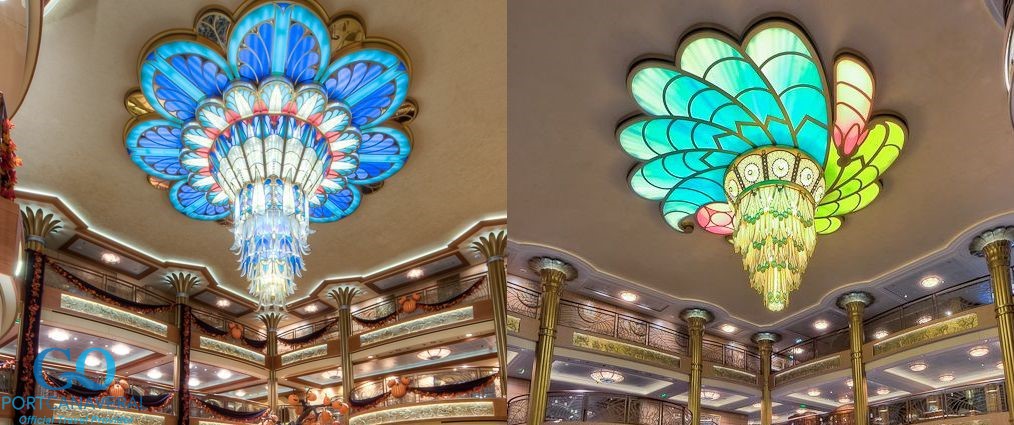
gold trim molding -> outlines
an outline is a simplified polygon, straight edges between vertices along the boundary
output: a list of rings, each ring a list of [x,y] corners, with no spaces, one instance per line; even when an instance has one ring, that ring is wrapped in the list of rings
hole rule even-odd
[[[68,405],[60,405],[53,408],[53,421],[65,421],[71,423],[95,423],[118,424],[128,423],[132,425],[164,425],[165,421],[165,417],[158,415],[146,414],[132,411],[97,408],[81,409],[72,407]]]
[[[281,365],[286,365],[300,361],[327,355],[327,343],[318,345],[286,353],[281,355]]]
[[[834,370],[841,368],[841,359],[840,355],[836,355],[824,359],[807,363],[776,374],[775,373],[774,380],[776,385],[795,380],[822,372]]]
[[[161,336],[166,337],[168,332],[168,326],[162,323],[131,313],[88,300],[76,297],[65,293],[61,294],[60,307],[64,309],[96,317],[128,326],[134,328]]]
[[[204,336],[200,336],[199,348],[205,349],[256,363],[263,364],[265,360],[264,355],[235,345],[223,342],[210,338]]]
[[[598,337],[575,332],[573,336],[572,342],[574,346],[637,360],[653,363],[672,368],[680,368],[680,357],[634,345]]]
[[[715,376],[726,379],[751,385],[758,385],[758,378],[755,374],[740,370],[717,365],[712,365]]]
[[[360,335],[360,343],[364,346],[377,343],[394,338],[413,334],[421,331],[471,320],[474,318],[473,309],[472,305],[467,307],[440,313],[399,323],[373,331],[367,332]]]
[[[507,331],[515,333],[521,333],[521,319],[518,317],[510,315],[507,315]]]
[[[457,402],[420,405],[401,407],[385,410],[364,413],[351,418],[350,425],[375,425],[399,423],[414,421],[474,417],[490,417],[495,415],[494,403],[490,401],[477,401],[475,402]]]
[[[963,332],[977,327],[979,323],[977,314],[972,313],[952,318],[917,329],[913,330],[876,342],[873,347],[874,355],[879,355],[891,353],[906,349],[916,345],[920,345],[932,340],[941,338]]]

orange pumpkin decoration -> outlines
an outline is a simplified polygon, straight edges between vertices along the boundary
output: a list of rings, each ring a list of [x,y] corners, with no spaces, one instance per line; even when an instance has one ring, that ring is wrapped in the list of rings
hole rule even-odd
[[[322,398],[322,405],[326,405],[325,406],[331,403],[330,397],[325,393]]]
[[[318,419],[318,422],[322,425],[329,425],[331,424],[333,420],[333,416],[332,415],[328,410],[324,410],[320,415]]]
[[[294,394],[290,394],[287,398],[288,403],[294,405],[299,404],[299,400],[298,396]]]
[[[124,397],[127,389],[127,384],[125,380],[121,380],[113,383],[109,388],[108,391],[109,396],[114,397]]]
[[[401,378],[400,380],[396,379],[393,379],[388,382],[388,385],[391,389],[391,395],[396,398],[400,398],[404,397],[407,393],[408,385],[407,387],[408,378]]]
[[[402,377],[400,380],[403,385],[408,386],[411,382],[412,379],[408,377]]]
[[[242,325],[235,323],[228,323],[229,333],[232,338],[238,339],[242,338],[244,329]]]
[[[337,398],[336,398],[332,400],[331,400],[330,404],[332,408],[341,411],[343,404],[341,400]]]
[[[401,309],[403,313],[412,313],[417,309],[417,305],[416,301],[409,296],[404,296],[401,301]]]
[[[309,402],[312,402],[317,400],[317,395],[316,391],[312,390],[310,391],[309,391],[306,397]]]

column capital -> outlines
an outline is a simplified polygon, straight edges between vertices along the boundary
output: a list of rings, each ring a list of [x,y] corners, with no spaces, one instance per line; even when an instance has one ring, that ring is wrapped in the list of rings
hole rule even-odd
[[[260,313],[255,316],[264,323],[267,329],[268,333],[277,332],[278,327],[281,321],[285,316],[284,312],[280,310],[268,310]]]
[[[773,332],[769,332],[765,331],[763,332],[758,332],[752,335],[751,339],[754,343],[759,344],[766,343],[773,344],[779,342],[782,338],[780,334]]]
[[[555,272],[563,275],[563,281],[571,281],[577,277],[577,270],[567,262],[556,258],[548,257],[532,257],[528,263],[531,270],[542,275],[546,272]]]
[[[471,249],[483,255],[487,263],[499,260],[503,260],[506,252],[506,231],[500,231],[498,232],[492,232],[485,236],[480,236],[478,241],[471,243]]]
[[[174,272],[164,276],[163,281],[172,286],[176,293],[176,298],[185,298],[189,296],[189,292],[200,284],[200,280],[198,276],[187,272]]]
[[[35,208],[28,206],[21,211],[25,233],[26,249],[31,249],[37,251],[41,251],[46,245],[46,237],[52,233],[58,232],[62,228],[61,221],[51,213],[46,214],[41,208]]]
[[[334,299],[340,311],[341,310],[349,310],[355,296],[362,292],[356,286],[346,285],[330,290],[327,294]]]
[[[875,299],[871,294],[863,291],[854,291],[842,295],[837,299],[836,304],[840,309],[846,309],[848,305],[858,303],[864,307],[871,305]]]
[[[984,250],[986,246],[999,242],[1003,242],[1009,245],[1014,244],[1014,226],[1003,226],[985,231],[973,239],[969,246],[969,250],[972,255],[980,256],[984,256]]]
[[[703,324],[710,323],[714,318],[713,314],[708,310],[701,308],[688,308],[681,311],[679,316],[684,322],[690,323],[697,321]]]

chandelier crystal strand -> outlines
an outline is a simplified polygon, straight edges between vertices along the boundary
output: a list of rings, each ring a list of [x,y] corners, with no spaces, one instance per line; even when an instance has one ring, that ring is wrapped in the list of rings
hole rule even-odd
[[[284,306],[286,298],[295,292],[295,279],[305,269],[302,256],[309,253],[308,236],[312,232],[309,227],[309,210],[308,199],[298,186],[277,178],[263,180],[261,184],[249,183],[236,199],[234,207],[234,244],[231,249],[238,255],[242,275],[249,280],[249,292],[258,296],[261,306]]]
[[[751,287],[761,293],[765,304],[771,311],[780,311],[788,305],[788,294],[798,288],[809,259],[812,255],[816,241],[816,231],[814,227],[814,202],[809,194],[791,184],[768,184],[749,190],[739,199],[733,241],[735,251],[742,255],[744,266],[749,276]]]

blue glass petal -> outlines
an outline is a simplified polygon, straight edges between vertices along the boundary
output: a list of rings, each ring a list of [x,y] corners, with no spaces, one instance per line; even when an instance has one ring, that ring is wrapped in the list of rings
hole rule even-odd
[[[406,133],[400,129],[389,127],[375,127],[362,132],[362,142],[357,152],[360,166],[347,178],[350,183],[362,185],[376,183],[386,179],[401,169],[409,156],[411,149],[409,139]]]
[[[196,42],[183,40],[159,45],[147,55],[141,65],[140,76],[141,89],[148,101],[157,112],[164,117],[174,121],[186,121],[192,119],[198,103],[206,97],[220,96],[229,84],[230,76],[228,67],[221,55],[209,47]]]
[[[183,148],[181,137],[181,129],[179,124],[166,120],[150,120],[136,123],[128,131],[125,142],[128,154],[134,163],[149,175],[168,180],[179,180],[185,178],[188,173],[180,161],[181,152]]]
[[[723,186],[725,167],[721,167],[704,171],[682,181],[672,189],[661,206],[662,213],[666,221],[670,226],[679,231],[685,231],[680,225],[681,221],[695,213],[702,206],[715,202],[725,202],[727,198]]]
[[[213,205],[208,201],[207,192],[198,190],[189,185],[186,180],[175,183],[170,189],[169,198],[173,206],[179,211],[189,217],[200,220],[207,220],[211,221],[223,219],[229,216],[231,208],[229,203],[219,206]]]
[[[310,222],[323,223],[336,221],[349,215],[357,209],[361,201],[361,192],[357,186],[350,186],[340,191],[327,195],[323,202],[319,206],[311,207],[310,214]]]
[[[296,84],[322,78],[324,64],[330,60],[330,35],[322,18],[309,9],[301,5],[286,3],[267,3],[253,9],[242,17],[235,25],[228,42],[228,56],[238,76],[252,82],[258,82],[270,76],[285,76]]]
[[[325,78],[322,82],[330,98],[341,101],[348,105],[352,113],[352,123],[361,128],[368,128],[386,120],[392,116],[404,100],[407,93],[409,78],[406,64],[395,54],[384,50],[374,49],[366,49],[351,53],[338,59],[328,67]]]

